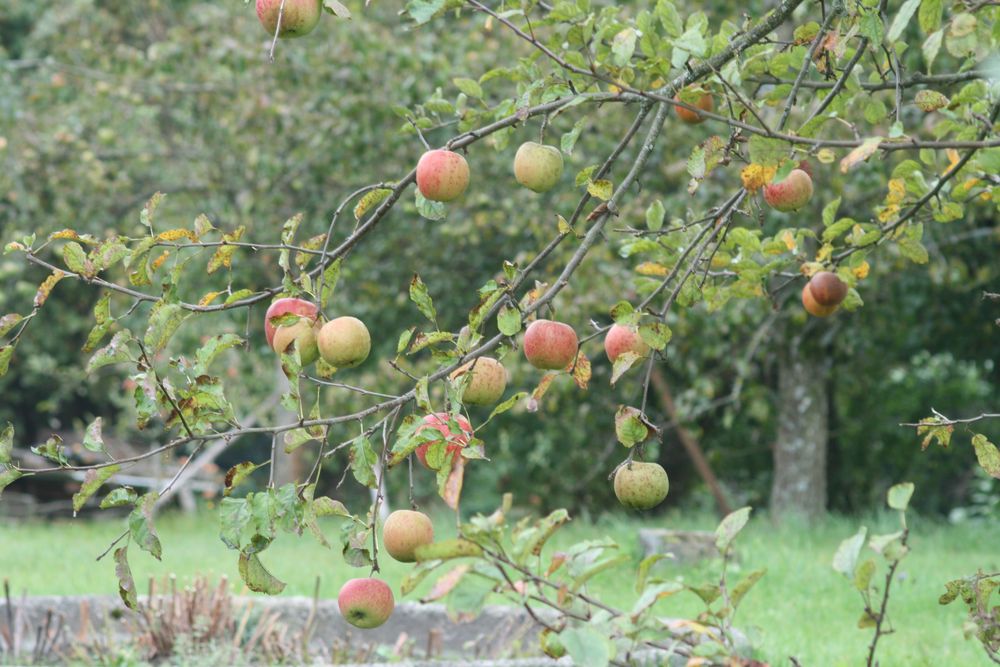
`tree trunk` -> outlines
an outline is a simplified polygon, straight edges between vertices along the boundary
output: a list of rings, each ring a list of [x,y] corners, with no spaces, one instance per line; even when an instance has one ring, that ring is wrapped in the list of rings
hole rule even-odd
[[[820,516],[826,512],[826,470],[828,431],[827,368],[812,349],[803,349],[801,341],[794,341],[778,357],[778,431],[773,450],[774,470],[770,507],[772,516],[777,522],[794,513],[811,519]]]

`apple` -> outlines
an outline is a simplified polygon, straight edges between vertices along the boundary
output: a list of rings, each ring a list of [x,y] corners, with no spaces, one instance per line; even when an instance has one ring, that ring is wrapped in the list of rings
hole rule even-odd
[[[778,183],[772,183],[764,187],[763,192],[765,201],[773,208],[779,211],[788,212],[797,210],[806,205],[811,198],[813,193],[812,179],[806,171],[796,168],[789,173],[784,180]]]
[[[704,111],[711,112],[714,110],[714,101],[712,95],[707,92],[703,92],[694,103],[688,101],[688,98],[686,94],[683,101],[679,95],[675,95],[675,100],[684,102]],[[684,123],[691,124],[699,124],[705,121],[706,118],[691,110],[675,104],[674,110],[677,115]]]
[[[848,285],[834,273],[827,271],[819,271],[812,276],[808,284],[812,296],[817,303],[824,306],[839,306],[847,296],[848,290]]]
[[[463,416],[458,415],[455,420],[462,432],[457,434],[452,432],[449,423],[450,415],[446,412],[440,412],[427,415],[423,418],[422,423],[416,430],[417,434],[427,428],[432,428],[440,432],[445,438],[447,444],[446,453],[449,457],[455,456],[461,449],[467,445],[473,434],[472,426]],[[432,443],[428,442],[421,445],[415,450],[418,459],[424,467],[429,467],[426,458],[427,451]]]
[[[669,482],[666,471],[659,464],[650,462],[633,462],[622,465],[614,475],[614,491],[621,504],[627,507],[640,510],[647,510],[659,505],[668,494]]]
[[[514,174],[518,183],[537,193],[542,193],[551,189],[558,183],[563,171],[563,156],[558,148],[528,141],[522,144],[517,151],[514,160]]]
[[[646,357],[651,350],[639,334],[637,328],[619,324],[613,324],[606,334],[604,342],[604,348],[608,358],[613,363],[622,354],[626,352],[632,352],[641,357]]]
[[[318,308],[314,303],[298,298],[283,298],[275,301],[268,308],[265,315],[265,336],[269,345],[280,355],[288,350],[293,342],[297,341],[302,365],[312,364],[319,356],[316,337],[318,326]],[[292,325],[276,326],[270,320],[286,315],[299,315],[300,319]]]
[[[349,368],[359,365],[368,357],[371,347],[371,339],[369,331],[363,322],[356,318],[348,316],[342,316],[329,321],[320,328],[317,338],[318,352],[325,362],[337,368]]]
[[[425,152],[419,160],[416,169],[416,180],[419,191],[427,199],[435,201],[446,202],[454,200],[463,194],[468,186],[470,175],[468,164],[463,156],[455,152],[442,149],[436,149]]]
[[[469,405],[491,405],[497,403],[505,391],[507,380],[507,372],[503,365],[495,359],[490,357],[479,357],[461,366],[451,373],[450,377],[454,380],[467,374],[471,375],[464,392],[462,402]]]
[[[381,626],[392,614],[394,607],[394,598],[391,588],[383,581],[372,578],[357,578],[347,581],[341,588],[338,597],[338,606],[345,621],[358,628],[369,629]]]
[[[576,333],[569,325],[559,322],[539,318],[530,324],[525,332],[523,348],[526,358],[534,367],[545,370],[553,370],[564,369],[576,358],[578,349],[578,341]]]
[[[419,511],[405,510],[396,510],[391,513],[384,523],[382,533],[383,543],[387,552],[396,560],[400,562],[411,563],[416,561],[415,552],[417,547],[432,543],[434,538],[434,530],[431,521],[427,515]]]
[[[256,0],[256,11],[259,19],[266,32],[273,37],[277,28],[280,14],[281,25],[277,36],[284,38],[293,38],[303,36],[313,31],[318,24],[322,11],[322,0],[284,0],[284,5],[282,9],[282,0]]]

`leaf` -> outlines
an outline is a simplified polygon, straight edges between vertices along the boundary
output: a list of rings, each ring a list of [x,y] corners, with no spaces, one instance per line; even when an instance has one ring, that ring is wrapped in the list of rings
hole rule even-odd
[[[612,657],[611,650],[607,639],[601,634],[592,629],[585,627],[574,627],[563,631],[559,636],[576,667],[607,667]]]
[[[749,591],[766,573],[767,569],[760,569],[752,572],[739,582],[733,589],[730,594],[730,604],[734,610],[738,607],[743,598]]]
[[[900,8],[891,25],[886,35],[886,39],[891,43],[896,42],[911,19],[921,3],[921,0],[906,0]]]
[[[347,7],[337,0],[323,0],[324,9],[328,12],[340,18],[347,19],[347,20],[351,19],[351,13]]]
[[[31,447],[31,451],[52,461],[62,466],[70,465],[63,452],[63,439],[58,435],[53,434],[43,444]]]
[[[417,274],[414,274],[410,284],[409,291],[410,298],[417,306],[421,313],[431,321],[436,324],[436,311],[428,291],[427,287]]]
[[[59,270],[54,270],[53,273],[44,280],[39,287],[34,298],[33,302],[34,308],[41,308],[51,293],[56,284],[65,277],[65,273]]]
[[[9,364],[14,351],[14,345],[7,345],[5,346],[0,346],[0,377],[5,376],[9,369]]]
[[[378,461],[378,457],[367,436],[361,435],[353,440],[349,453],[351,470],[356,480],[361,484],[374,489],[378,483],[374,468]]]
[[[322,291],[320,302],[320,308],[323,309],[327,308],[334,293],[339,280],[342,258],[338,258],[325,269],[323,274]]]
[[[155,492],[151,492],[144,495],[137,501],[135,509],[130,513],[128,520],[129,529],[131,538],[138,544],[140,548],[148,552],[158,560],[161,560],[162,550],[160,541],[156,533],[153,523],[153,513],[155,504],[160,495]]]
[[[725,552],[729,547],[734,539],[745,526],[748,521],[752,508],[747,506],[734,511],[725,517],[720,523],[716,530],[716,545],[720,552]]]
[[[587,191],[590,195],[603,201],[606,201],[610,199],[613,193],[613,185],[610,180],[602,179],[595,181],[592,180],[588,182]]]
[[[94,452],[100,452],[104,451],[104,444],[102,436],[102,417],[97,417],[86,429],[82,445],[88,450]]]
[[[165,197],[164,193],[156,192],[151,197],[144,206],[140,214],[140,222],[148,228],[152,229],[155,211]]]
[[[224,496],[229,496],[235,488],[245,480],[257,469],[263,464],[258,465],[250,461],[245,461],[232,466],[227,472],[224,479]]]
[[[637,362],[643,358],[634,352],[628,351],[619,355],[615,360],[613,366],[613,370],[610,382],[613,386],[621,377],[625,373]]]
[[[661,200],[657,199],[646,209],[645,219],[647,228],[652,231],[657,231],[661,229],[665,215],[665,209]]]
[[[878,148],[882,141],[882,137],[869,137],[864,140],[861,145],[855,148],[846,156],[840,161],[840,171],[845,174],[854,166],[865,161],[878,150]]]
[[[79,491],[73,495],[72,501],[74,514],[80,511],[90,497],[96,493],[104,483],[120,470],[120,465],[116,465],[118,464],[95,469],[89,469],[86,473],[83,482]]]
[[[3,490],[10,484],[17,479],[23,476],[22,472],[14,468],[7,467],[6,465],[0,465],[0,495],[2,495]]]
[[[615,415],[615,430],[618,441],[628,449],[649,438],[650,430],[646,425],[641,412],[637,408],[621,405]]]
[[[80,244],[75,242],[69,242],[62,247],[62,256],[66,265],[72,272],[83,275],[87,277],[91,277],[95,274],[92,263],[88,268],[88,263],[86,253]]]
[[[132,339],[131,331],[124,330],[115,334],[110,343],[93,354],[87,364],[86,369],[89,374],[95,370],[104,366],[125,361],[132,361],[127,345]]]
[[[100,509],[105,509],[134,504],[138,497],[136,491],[130,487],[121,487],[111,491],[104,497],[99,505]]]
[[[509,410],[513,407],[520,401],[528,396],[527,391],[519,391],[495,407],[491,412],[487,421],[491,420],[492,418]]]
[[[93,311],[96,323],[90,332],[83,348],[83,352],[92,352],[97,345],[105,336],[115,321],[111,316],[110,307],[110,292],[105,292],[95,305]]]
[[[875,560],[868,558],[856,568],[853,579],[855,587],[862,592],[867,591],[869,587],[876,568]]]
[[[894,485],[888,490],[887,497],[887,501],[890,508],[900,511],[905,511],[908,505],[914,491],[914,483],[907,482]]]
[[[447,210],[444,203],[430,200],[425,198],[418,190],[415,190],[415,202],[418,213],[426,219],[434,221],[443,219],[446,216]]]
[[[1000,480],[1000,452],[996,446],[992,443],[982,434],[976,434],[972,439],[972,443],[980,466],[991,476]]]
[[[406,6],[406,11],[415,22],[419,25],[427,22],[445,5],[445,0],[410,0]]]
[[[206,341],[196,352],[196,362],[193,373],[198,376],[207,374],[208,369],[217,356],[224,351],[243,344],[244,340],[239,336],[231,333],[226,333],[213,336]]]
[[[435,582],[430,592],[419,601],[424,604],[438,600],[450,593],[459,583],[472,567],[468,564],[461,564],[443,575]]]
[[[623,67],[628,64],[635,50],[637,38],[637,34],[635,28],[626,28],[616,34],[612,40],[611,48],[613,57],[612,62],[618,67]]]
[[[386,199],[393,191],[387,188],[378,188],[365,193],[355,206],[354,211],[355,220],[359,220],[370,210]]]
[[[0,336],[4,336],[16,325],[23,320],[22,316],[16,313],[12,313],[0,317]]]
[[[119,594],[122,601],[126,607],[133,610],[137,609],[137,596],[135,584],[127,558],[127,546],[116,549],[114,553],[115,565],[115,573],[119,583]]]
[[[0,464],[10,463],[13,445],[14,427],[9,421],[4,428],[0,432]]]
[[[350,517],[351,513],[342,502],[332,499],[326,496],[322,496],[313,500],[313,511],[317,517],[332,516],[345,517]]]
[[[572,375],[574,382],[580,390],[586,390],[592,375],[592,370],[591,363],[582,350],[579,350],[576,359],[572,365]]]
[[[238,246],[226,244],[236,242],[240,240],[245,232],[245,226],[242,225],[231,233],[223,234],[223,245],[219,246],[209,261],[207,268],[207,273],[211,274],[223,267],[229,269],[232,265],[232,258]]]
[[[477,81],[467,78],[454,78],[453,82],[458,89],[469,97],[476,99],[481,99],[484,94],[482,88]]]
[[[866,540],[867,536],[867,528],[862,526],[855,535],[842,541],[834,555],[832,565],[833,569],[849,579],[853,578],[858,558]]]
[[[183,323],[187,316],[180,304],[161,302],[161,305],[154,310],[150,317],[148,327],[145,333],[144,340],[146,346],[152,354],[162,350],[179,327]]]
[[[251,591],[274,595],[280,594],[284,589],[286,584],[275,577],[263,566],[256,553],[248,554],[240,553],[238,567],[241,578]]]
[[[640,325],[638,332],[643,341],[651,348],[658,351],[662,351],[672,338],[672,331],[669,326],[661,322],[651,322]]]
[[[465,459],[461,456],[451,456],[452,464],[443,485],[439,485],[439,494],[450,508],[457,511],[462,489],[464,477]],[[440,470],[438,473],[439,481],[442,475]]]
[[[498,328],[500,332],[507,336],[514,336],[522,329],[522,317],[519,309],[511,306],[505,303],[501,308],[497,317]]]
[[[918,92],[915,97],[914,101],[918,108],[925,112],[932,112],[947,107],[950,103],[949,98],[939,92],[925,89]]]

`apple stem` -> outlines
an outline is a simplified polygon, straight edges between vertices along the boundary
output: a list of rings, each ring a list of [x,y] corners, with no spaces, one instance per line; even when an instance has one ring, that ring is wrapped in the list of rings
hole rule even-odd
[[[412,510],[417,510],[417,505],[414,498],[414,488],[413,465],[413,456],[407,456],[408,465],[409,485],[409,502]]]
[[[544,145],[544,140],[545,134],[550,118],[550,114],[545,114],[542,116],[542,120],[539,133],[539,143]]]

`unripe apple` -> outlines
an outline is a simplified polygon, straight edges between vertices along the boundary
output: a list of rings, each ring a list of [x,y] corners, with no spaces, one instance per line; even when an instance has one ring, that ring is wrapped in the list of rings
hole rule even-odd
[[[705,121],[706,118],[691,110],[675,104],[674,110],[677,115],[684,123],[691,124],[699,124]],[[694,103],[689,102],[685,99],[683,101],[704,111],[711,112],[714,110],[714,101],[712,95],[705,91]],[[680,95],[675,95],[675,101],[682,101]]]
[[[505,391],[507,380],[507,372],[503,365],[495,359],[488,357],[479,357],[461,366],[450,374],[450,378],[456,379],[466,374],[471,374],[462,397],[462,403],[470,405],[491,405],[497,403]]]
[[[765,186],[763,192],[765,201],[773,208],[779,211],[788,212],[800,209],[811,199],[813,192],[812,178],[802,169],[793,169],[783,181]]]
[[[446,446],[446,454],[449,458],[457,455],[460,450],[468,444],[473,432],[471,424],[463,416],[459,415],[454,418],[462,432],[454,434],[449,425],[450,414],[444,411],[427,415],[423,418],[421,426],[417,428],[416,434],[427,428],[433,428],[445,436]],[[421,464],[428,468],[426,454],[432,443],[421,444],[415,451],[416,455]]]
[[[633,462],[622,465],[617,471],[614,478],[614,489],[617,497],[621,504],[627,507],[640,510],[648,510],[660,504],[668,494],[669,482],[666,471],[659,464],[650,462]]]
[[[821,271],[814,274],[808,283],[809,290],[814,300],[822,306],[839,306],[847,296],[848,290],[848,285],[834,273],[827,271]]]
[[[372,578],[358,578],[347,581],[341,588],[338,597],[338,606],[345,621],[358,628],[369,629],[381,626],[391,615],[394,609],[394,598],[391,588],[383,581]]]
[[[322,12],[322,0],[284,0],[284,5],[282,9],[282,0],[256,0],[256,12],[261,23],[267,33],[273,37],[277,28],[280,13],[281,26],[278,32],[278,36],[284,38],[292,38],[304,36],[312,31],[318,23]]]
[[[622,353],[631,352],[641,357],[646,357],[651,350],[639,334],[637,328],[619,324],[614,324],[607,332],[604,342],[604,348],[608,358],[613,363]]]
[[[418,161],[416,172],[416,180],[419,191],[426,199],[443,202],[451,201],[462,195],[468,186],[470,175],[468,164],[463,156],[455,152],[441,149],[436,149],[425,152]]]
[[[558,148],[529,141],[522,144],[517,151],[514,160],[514,174],[518,183],[536,192],[541,193],[550,190],[558,183],[563,171],[563,156]]]
[[[368,357],[371,347],[371,339],[368,329],[362,321],[348,315],[331,320],[322,326],[317,337],[318,350],[324,361],[337,368],[349,368],[359,365]]]
[[[802,300],[803,306],[808,313],[817,317],[826,317],[837,311],[837,306],[824,306],[818,303],[813,296],[809,288],[808,282],[803,288],[802,295]]]
[[[384,523],[382,534],[386,551],[397,561],[408,563],[415,562],[416,558],[414,553],[416,548],[423,545],[432,543],[434,538],[434,530],[431,521],[427,515],[419,511],[405,510],[396,510],[391,513]]]
[[[534,367],[545,370],[557,370],[566,368],[577,357],[578,345],[578,339],[576,333],[569,325],[551,320],[539,319],[530,324],[525,332],[523,348],[526,358]]]

